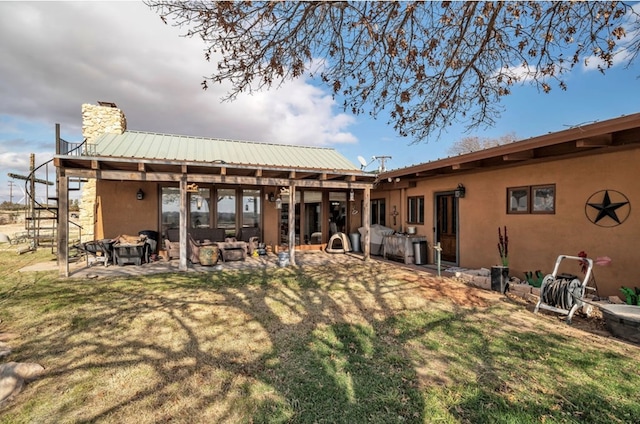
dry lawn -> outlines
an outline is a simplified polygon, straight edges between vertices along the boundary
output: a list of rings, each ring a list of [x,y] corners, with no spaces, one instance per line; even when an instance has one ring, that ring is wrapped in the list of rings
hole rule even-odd
[[[639,360],[638,347],[608,337],[598,322],[577,316],[569,327],[552,314],[533,315],[531,305],[455,281],[381,262],[347,259],[342,263],[239,273],[161,274],[126,280],[60,280],[51,273],[12,273],[0,279],[0,333],[13,334],[9,342],[14,352],[8,360],[40,363],[48,370],[44,377],[29,384],[17,398],[0,408],[0,422],[36,422],[40,423],[95,422],[148,423],[165,422],[310,422],[351,421],[387,422],[468,421],[472,414],[436,402],[443,411],[430,415],[429,388],[451,388],[498,373],[495,363],[475,352],[453,353],[463,339],[481,337],[481,344],[491,351],[493,340],[505,342],[513,349],[499,355],[519,356],[518,343],[549,343],[577,342],[581,349],[597,351],[606,348],[610,355]],[[25,263],[49,258],[42,251],[21,259]],[[16,260],[7,258],[11,251],[0,251],[0,265]],[[543,380],[536,387],[545,391]]]

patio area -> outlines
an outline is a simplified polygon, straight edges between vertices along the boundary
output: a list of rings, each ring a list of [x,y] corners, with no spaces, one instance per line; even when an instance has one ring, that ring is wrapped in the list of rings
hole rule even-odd
[[[86,279],[123,276],[135,276],[164,273],[180,272],[178,268],[179,259],[168,260],[164,259],[139,265],[129,264],[124,266],[95,264],[87,267],[85,259],[81,259],[74,263],[70,264],[70,278],[77,279]],[[205,266],[198,264],[189,263],[187,272],[219,272],[241,270],[255,270],[278,267],[278,257],[275,253],[258,257],[248,257],[242,261],[229,261],[225,262],[219,261],[215,266]],[[336,263],[346,264],[355,262],[360,263],[364,260],[362,255],[350,253],[342,254],[331,254],[320,251],[309,251],[303,252],[297,251],[295,256],[297,266],[315,266]],[[48,266],[52,270],[57,269],[54,263],[38,264],[41,269]],[[28,267],[25,271],[35,270]],[[428,271],[428,269],[421,266],[423,270]]]
[[[168,260],[164,259],[139,265],[130,264],[119,266],[110,264],[106,267],[101,264],[86,265],[86,261],[82,259],[70,265],[70,279],[87,279],[126,276],[138,276],[151,274],[180,272],[178,268],[179,259]],[[278,254],[269,254],[264,256],[254,257],[248,257],[242,261],[229,261],[225,262],[219,261],[215,266],[205,266],[198,264],[189,263],[187,272],[198,272],[202,273],[244,270],[257,270],[278,267]],[[295,258],[297,266],[320,266],[330,264],[341,264],[346,265],[360,263],[364,261],[363,255],[358,253],[348,253],[334,254],[321,251],[296,251]],[[382,257],[372,256],[371,260],[393,264],[405,268],[431,273],[435,275],[437,271],[429,266],[408,264],[387,260]],[[51,269],[55,269],[55,262],[39,265],[42,266],[50,265]],[[442,276],[451,276],[451,273],[442,272]],[[33,269],[22,269],[28,271]]]

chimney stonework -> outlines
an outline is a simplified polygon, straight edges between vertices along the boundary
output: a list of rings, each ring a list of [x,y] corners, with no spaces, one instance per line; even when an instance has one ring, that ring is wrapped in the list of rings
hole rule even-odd
[[[82,104],[82,134],[86,141],[87,145],[94,144],[97,138],[103,134],[107,133],[122,134],[126,131],[126,118],[124,114],[120,109],[113,107],[88,104]],[[83,184],[80,202],[80,224],[83,229],[82,240],[83,242],[95,240],[96,208],[97,201],[96,194],[96,179],[90,179]]]

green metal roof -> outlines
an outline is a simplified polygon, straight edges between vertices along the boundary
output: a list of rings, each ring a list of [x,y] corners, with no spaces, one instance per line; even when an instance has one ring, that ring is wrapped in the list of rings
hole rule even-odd
[[[243,141],[163,134],[134,131],[127,131],[122,134],[104,134],[96,139],[94,150],[96,156],[148,160],[201,162],[205,163],[222,162],[232,165],[263,167],[281,167],[299,169],[319,169],[349,171],[359,171],[360,169],[339,153],[335,149]]]

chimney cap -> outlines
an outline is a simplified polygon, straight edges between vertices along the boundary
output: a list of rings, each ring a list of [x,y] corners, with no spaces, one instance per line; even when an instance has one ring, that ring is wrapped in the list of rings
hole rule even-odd
[[[117,108],[117,105],[115,103],[111,102],[102,101],[98,101],[98,105],[107,107],[116,108]]]

